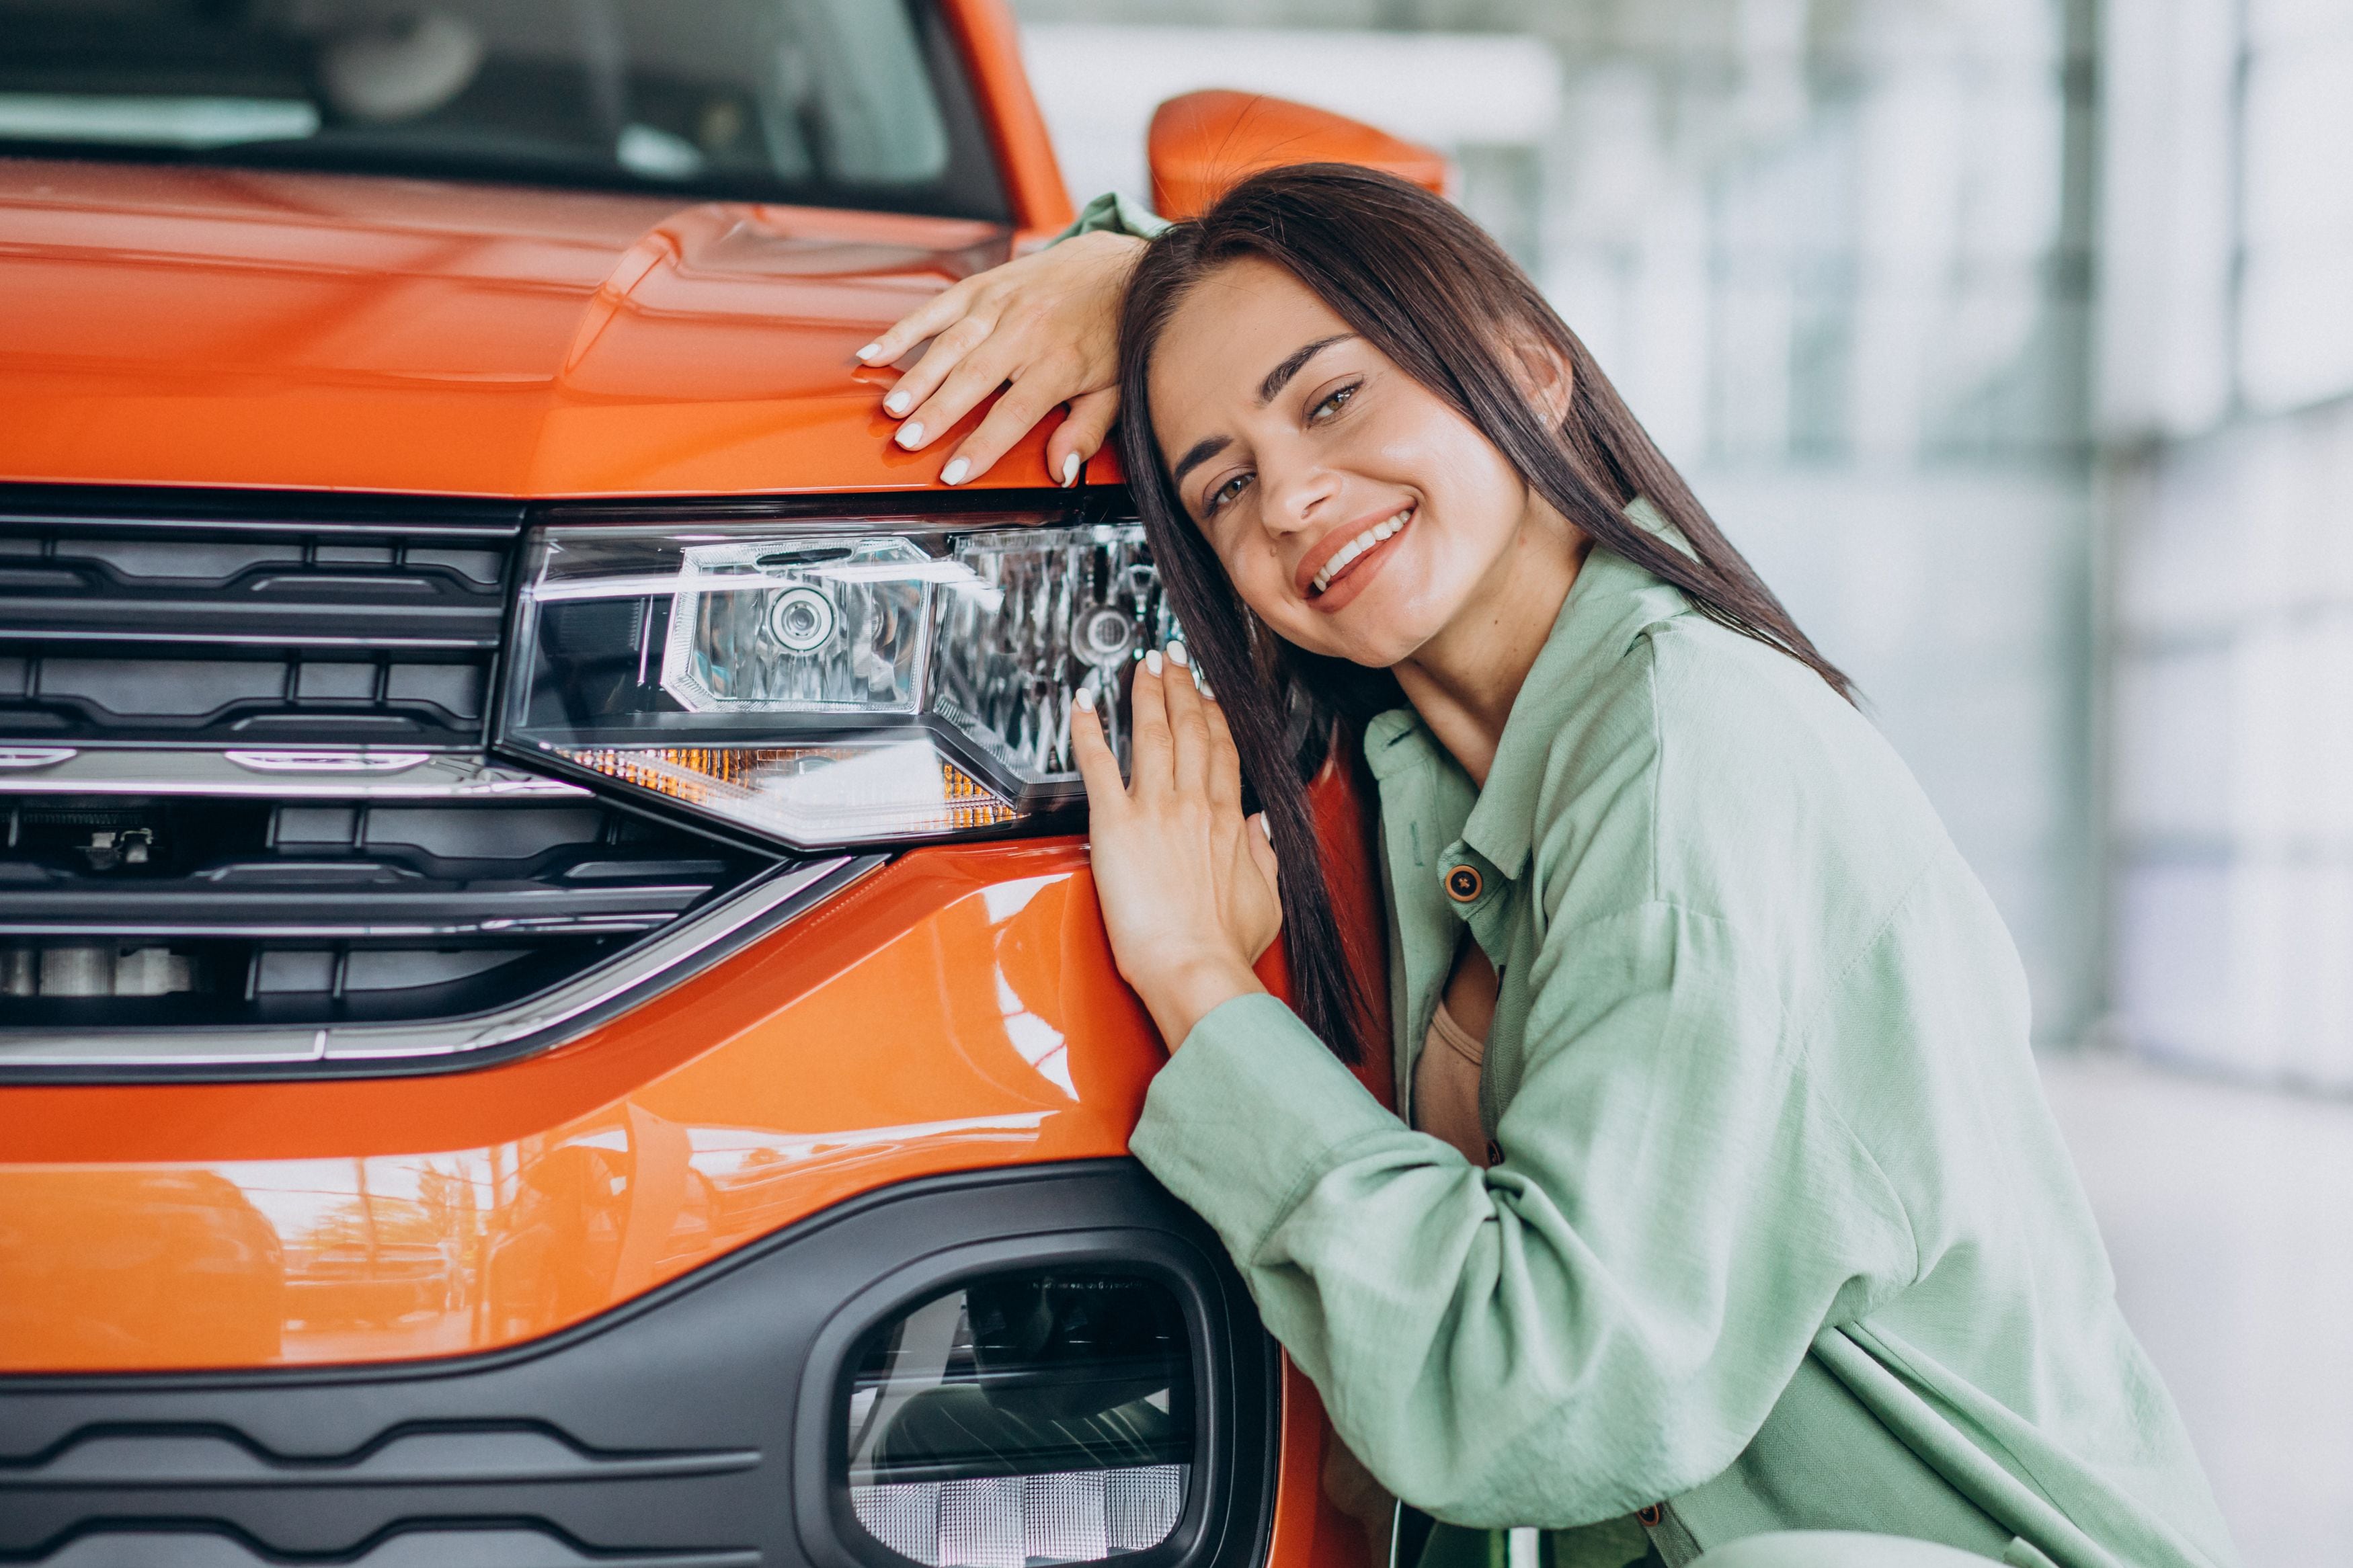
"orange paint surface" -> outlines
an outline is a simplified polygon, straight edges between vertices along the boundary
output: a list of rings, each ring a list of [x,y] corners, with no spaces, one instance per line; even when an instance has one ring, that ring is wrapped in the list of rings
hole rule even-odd
[[[932,292],[1008,255],[1007,231],[989,224],[737,204],[674,205],[628,195],[512,189],[338,175],[5,159],[0,171],[0,479],[285,487],[528,497],[903,489],[931,484],[942,458],[892,447],[878,401],[894,376],[858,365],[852,351]],[[1024,448],[991,474],[997,483],[1044,484],[1042,451]]]
[[[1283,1356],[1279,1477],[1268,1561],[1283,1568],[1356,1568],[1384,1560],[1389,1525],[1388,1500],[1341,1447],[1315,1386],[1287,1355]],[[1361,1510],[1353,1514],[1342,1506],[1344,1498]]]
[[[1448,194],[1453,173],[1441,153],[1325,110],[1259,94],[1213,89],[1184,95],[1159,105],[1151,122],[1147,142],[1155,211],[1173,219],[1195,216],[1241,179],[1265,169],[1323,162],[1356,163],[1389,172],[1439,194]]]
[[[982,104],[1018,227],[1026,237],[1045,237],[1067,226],[1076,216],[1041,113],[1029,83],[1019,52],[1018,22],[1004,0],[945,0],[945,13]]]
[[[948,10],[1014,208],[1016,229],[982,222],[618,194],[258,170],[0,158],[0,480],[333,489],[528,498],[903,490],[933,485],[951,447],[905,453],[878,405],[895,374],[860,366],[852,352],[934,291],[1008,256],[1015,236],[1059,229],[1071,213],[1001,0],[949,0]],[[976,482],[990,486],[1048,485],[1039,432]]]

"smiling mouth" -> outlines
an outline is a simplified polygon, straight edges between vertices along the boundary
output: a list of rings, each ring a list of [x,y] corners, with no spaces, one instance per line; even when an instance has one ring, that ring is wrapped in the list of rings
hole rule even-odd
[[[1312,580],[1313,593],[1320,596],[1368,552],[1403,530],[1411,519],[1415,509],[1408,507],[1379,523],[1366,529],[1345,543],[1326,561]]]

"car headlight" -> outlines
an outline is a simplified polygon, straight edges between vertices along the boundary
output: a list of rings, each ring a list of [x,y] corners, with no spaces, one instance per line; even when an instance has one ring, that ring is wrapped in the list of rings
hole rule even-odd
[[[1026,525],[1004,516],[896,525],[832,521],[668,527],[552,526],[535,531],[527,547],[501,735],[506,745],[802,847],[951,835],[1005,826],[1081,794],[1068,745],[1072,698],[1090,689],[1123,763],[1132,664],[1175,632],[1139,524]]]

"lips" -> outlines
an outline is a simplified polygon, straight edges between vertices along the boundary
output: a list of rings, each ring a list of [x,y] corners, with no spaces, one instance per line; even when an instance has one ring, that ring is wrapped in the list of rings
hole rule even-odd
[[[1301,562],[1296,576],[1302,595],[1316,600],[1330,592],[1375,551],[1402,531],[1412,520],[1416,509],[1409,506],[1352,530],[1335,529]]]

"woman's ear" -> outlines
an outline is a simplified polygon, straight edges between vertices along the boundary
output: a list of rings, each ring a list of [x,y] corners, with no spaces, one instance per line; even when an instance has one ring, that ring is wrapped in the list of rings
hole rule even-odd
[[[1512,345],[1512,364],[1524,396],[1546,417],[1547,423],[1556,428],[1567,422],[1574,392],[1574,372],[1566,353],[1548,342],[1518,342]]]

